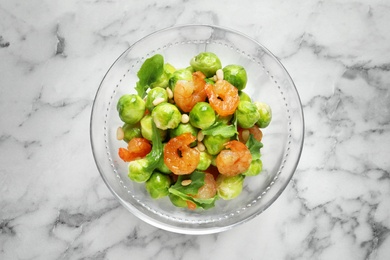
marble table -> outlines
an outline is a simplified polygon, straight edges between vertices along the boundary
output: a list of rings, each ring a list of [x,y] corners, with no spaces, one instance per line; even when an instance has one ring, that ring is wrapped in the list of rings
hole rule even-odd
[[[389,259],[390,245],[390,2],[385,0],[361,0],[233,1],[150,1],[82,0],[57,1],[40,0],[22,1],[0,0],[0,259],[344,259]],[[229,231],[212,235],[194,236],[177,234],[158,229],[140,220],[124,209],[105,186],[94,163],[89,138],[89,122],[93,99],[99,83],[112,62],[132,43],[158,29],[189,23],[214,24],[240,31],[262,43],[278,57],[294,79],[303,104],[306,123],[305,145],[296,173],[284,192],[274,204],[256,218]]]

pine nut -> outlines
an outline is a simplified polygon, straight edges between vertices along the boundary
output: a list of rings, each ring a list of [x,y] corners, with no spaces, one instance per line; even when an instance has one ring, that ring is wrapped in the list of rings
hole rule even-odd
[[[166,89],[167,94],[169,99],[173,99],[173,94],[172,90],[168,87]]]
[[[188,180],[183,180],[181,183],[182,186],[187,186],[191,184],[192,182],[192,180],[190,179],[186,179]]]
[[[202,131],[199,131],[197,135],[197,139],[199,142],[203,141],[204,137],[204,133],[203,135]]]
[[[184,123],[184,124],[189,122],[189,116],[186,114],[182,114],[181,122]]]
[[[155,107],[156,106],[161,103],[166,101],[165,100],[165,99],[161,97],[159,97],[155,99],[154,100],[152,103]]]
[[[224,74],[222,69],[218,69],[216,72],[217,79],[219,80],[223,80],[224,78]]]
[[[124,132],[122,128],[123,127],[118,127],[116,134],[117,140],[123,140],[124,138]]]
[[[202,142],[198,142],[197,147],[197,149],[201,152],[205,151],[206,149],[203,143]]]

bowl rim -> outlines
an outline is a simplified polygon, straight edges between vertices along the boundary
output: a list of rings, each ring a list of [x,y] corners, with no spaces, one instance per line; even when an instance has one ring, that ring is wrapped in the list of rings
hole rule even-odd
[[[290,182],[298,166],[304,145],[305,133],[305,122],[302,104],[297,88],[290,74],[278,58],[267,48],[262,44],[246,34],[230,28],[216,25],[206,24],[197,24],[185,24],[168,27],[157,30],[142,37],[135,41],[120,54],[109,67],[101,80],[94,96],[90,117],[90,141],[92,154],[99,173],[107,187],[114,196],[128,211],[143,221],[151,225],[164,230],[177,233],[192,235],[199,235],[216,233],[226,231],[251,220],[259,215],[272,205],[280,196]],[[248,40],[261,47],[283,70],[290,82],[294,93],[297,99],[299,106],[298,112],[302,122],[301,126],[299,147],[295,162],[292,166],[290,173],[279,189],[264,205],[261,209],[247,217],[227,226],[219,227],[213,227],[198,229],[182,227],[172,226],[160,221],[145,214],[129,203],[125,202],[110,184],[108,180],[103,173],[103,170],[95,153],[96,149],[93,139],[94,134],[93,127],[93,119],[95,112],[95,108],[98,96],[107,76],[118,61],[134,46],[153,35],[162,33],[166,31],[174,30],[188,27],[208,27],[230,32],[240,36]]]

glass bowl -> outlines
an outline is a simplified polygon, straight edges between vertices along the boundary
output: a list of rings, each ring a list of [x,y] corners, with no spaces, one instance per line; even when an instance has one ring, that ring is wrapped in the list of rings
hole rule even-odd
[[[132,45],[114,62],[104,77],[97,91],[92,110],[90,126],[91,146],[98,170],[107,186],[124,207],[142,220],[159,228],[178,233],[191,234],[207,234],[225,231],[254,218],[270,206],[281,194],[291,179],[297,166],[303,145],[304,133],[304,120],[299,96],[292,80],[286,70],[274,55],[262,45],[240,33],[220,27],[205,25],[185,25],[161,30],[147,36]],[[223,65],[234,64],[242,65],[247,71],[248,81],[245,91],[254,100],[267,103],[272,107],[273,117],[271,124],[263,130],[262,142],[265,146],[261,149],[263,169],[260,175],[246,178],[243,191],[237,198],[228,201],[218,200],[215,207],[209,210],[193,211],[173,206],[167,197],[155,200],[150,197],[142,184],[132,182],[128,177],[128,164],[123,162],[118,156],[118,148],[125,145],[116,139],[117,128],[122,125],[116,109],[117,100],[125,93],[136,93],[134,89],[139,68],[146,59],[158,53],[163,55],[165,61],[179,68],[189,67],[190,58],[204,51],[217,53]]]

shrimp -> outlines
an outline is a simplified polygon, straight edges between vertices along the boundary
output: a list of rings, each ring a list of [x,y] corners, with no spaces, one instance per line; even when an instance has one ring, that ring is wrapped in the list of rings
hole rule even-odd
[[[118,154],[121,159],[126,162],[129,162],[135,160],[135,159],[144,157],[151,151],[152,147],[150,143],[147,139],[143,138],[134,138],[129,141],[127,148],[119,148]]]
[[[195,170],[199,163],[200,159],[200,152],[194,148],[190,148],[190,144],[196,140],[196,137],[189,133],[185,133],[180,135],[169,140],[164,149],[164,161],[167,166],[174,174],[179,175],[189,174]]]
[[[235,111],[240,101],[238,93],[238,89],[225,80],[218,80],[214,85],[210,84],[206,84],[205,89],[210,104],[213,109],[221,116],[225,116],[232,115]]]
[[[205,75],[199,71],[192,74],[193,80],[191,81],[182,80],[178,80],[174,88],[173,97],[176,104],[182,111],[186,112],[190,112],[193,107],[196,103],[205,101],[207,97],[204,87],[206,83],[205,80]]]
[[[204,184],[204,185],[200,187],[197,194],[193,196],[194,198],[205,199],[213,198],[216,195],[217,191],[217,185],[213,175],[209,173],[205,173]],[[193,202],[189,200],[187,202],[187,207],[192,210],[196,209],[196,204]]]
[[[252,161],[252,156],[249,150],[246,145],[238,141],[234,140],[226,143],[225,146],[226,150],[222,150],[218,155],[216,159],[216,165],[220,174],[227,176],[234,176],[244,172],[248,169]]]
[[[250,134],[252,134],[255,139],[260,142],[261,142],[263,135],[261,130],[260,130],[258,126],[254,125],[253,127],[245,129],[243,128],[239,128],[238,131],[238,137],[240,142],[245,143],[248,141]]]

